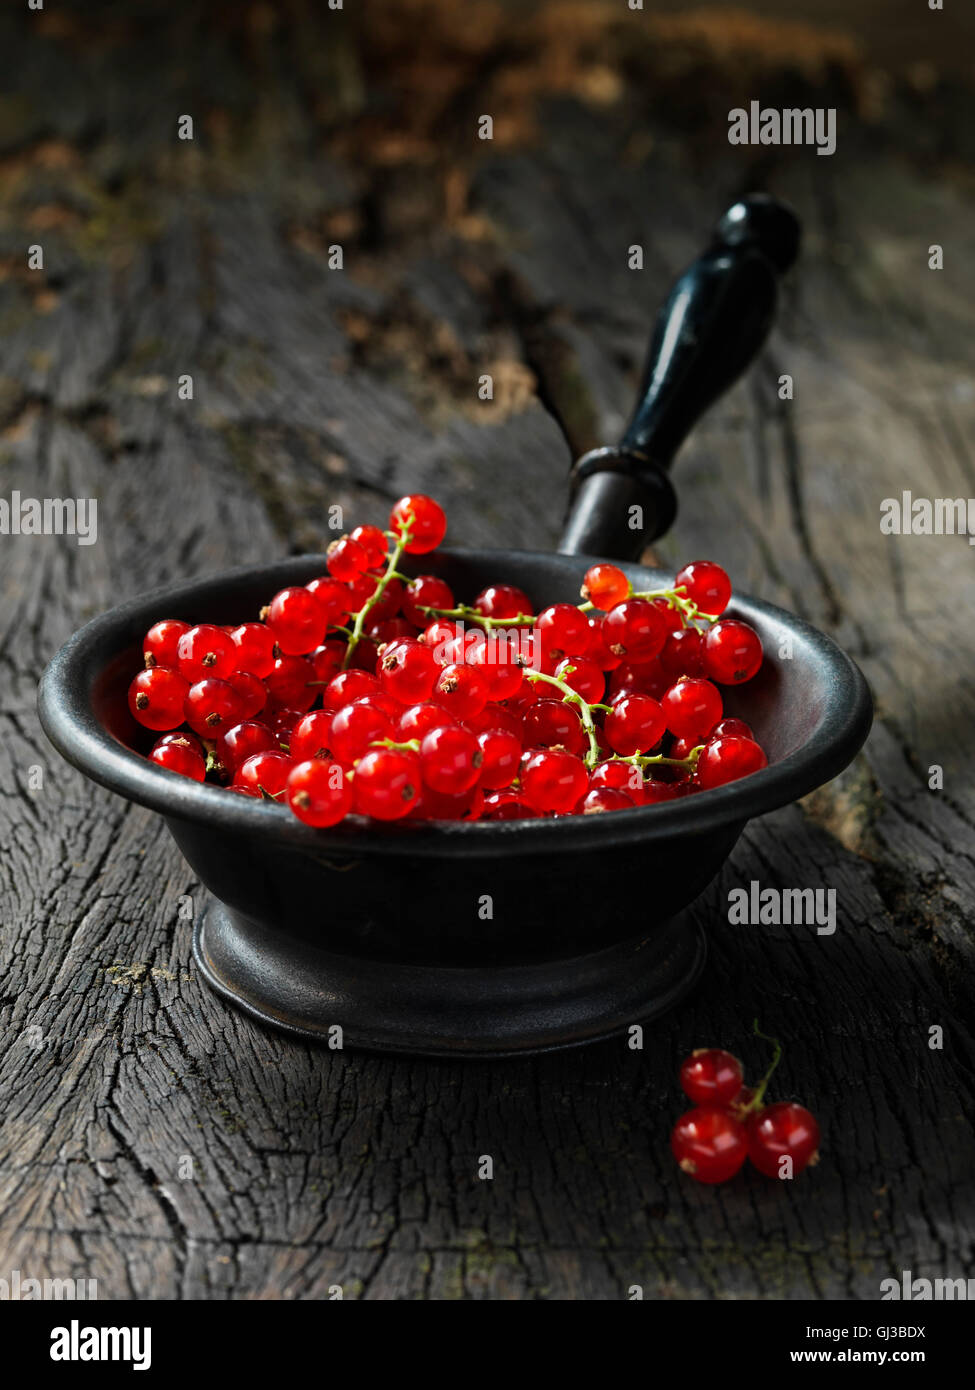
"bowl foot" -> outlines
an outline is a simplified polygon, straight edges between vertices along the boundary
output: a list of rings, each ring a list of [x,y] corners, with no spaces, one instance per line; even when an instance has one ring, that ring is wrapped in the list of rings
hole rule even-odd
[[[193,946],[196,966],[207,983],[222,997],[261,1022],[290,1033],[330,1044],[382,1052],[435,1056],[511,1056],[579,1045],[624,1032],[631,1024],[652,1020],[676,1004],[698,981],[707,955],[704,934],[685,914],[655,926],[652,933],[582,957],[515,966],[433,967],[339,956],[284,935],[276,936],[217,902],[212,902],[195,928]]]

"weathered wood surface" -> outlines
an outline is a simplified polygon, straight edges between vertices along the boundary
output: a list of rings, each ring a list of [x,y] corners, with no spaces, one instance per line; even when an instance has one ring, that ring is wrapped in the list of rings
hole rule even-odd
[[[84,548],[65,538],[1,538],[0,1275],[96,1278],[103,1297],[319,1297],[333,1284],[364,1298],[620,1298],[636,1282],[648,1297],[876,1297],[886,1275],[972,1276],[972,906],[975,875],[975,658],[971,645],[972,553],[964,538],[882,537],[878,504],[904,487],[931,498],[973,493],[972,150],[955,86],[882,84],[854,43],[800,38],[780,25],[749,69],[754,32],[713,42],[637,31],[656,20],[552,6],[531,24],[488,6],[366,6],[365,19],[295,2],[284,6],[148,6],[145,25],[90,3],[0,17],[0,495],[98,496],[99,541]],[[62,766],[39,732],[33,694],[44,663],[79,623],[123,597],[177,576],[321,546],[329,502],[376,521],[403,488],[433,490],[448,506],[453,542],[551,546],[570,452],[612,438],[631,400],[652,310],[723,204],[757,182],[794,199],[807,227],[805,254],[762,364],[695,432],[679,462],[680,519],[657,552],[667,564],[705,553],[727,564],[740,587],[796,610],[836,636],[860,661],[877,694],[877,727],[853,769],[806,802],[752,824],[698,914],[711,930],[712,966],[697,996],[650,1032],[643,1054],[616,1042],[512,1064],[415,1062],[318,1051],[261,1030],[214,999],[195,976],[179,897],[205,898],[158,822]],[[700,1190],[677,1175],[668,1153],[679,1056],[704,1042],[731,1045],[758,1071],[764,1050],[746,1038],[754,1016],[788,1043],[779,1089],[814,1106],[826,1131],[822,1164],[792,1186],[746,1175],[724,1190]],[[773,82],[793,45],[805,55],[786,92],[828,91],[842,112],[837,156],[727,148],[720,131],[745,69]],[[836,888],[839,929],[728,927],[726,892],[755,878],[767,886]],[[475,398],[482,370],[506,386],[492,405]],[[478,146],[473,121],[494,111],[499,139]],[[44,244],[44,273],[24,269],[28,244]],[[193,145],[174,139],[181,113],[197,120]],[[644,272],[626,270],[626,247],[646,246]],[[776,400],[779,373],[795,376],[795,401]],[[326,247],[343,243],[345,271],[327,270]],[[193,373],[195,400],[177,401],[175,379]],[[930,243],[945,245],[945,271],[926,268]],[[495,1155],[495,1181],[475,1179],[482,1153]],[[407,42],[422,24],[425,42],[411,67]],[[944,790],[927,788],[932,763],[944,766]],[[930,1026],[945,1028],[943,1051],[928,1049]]]

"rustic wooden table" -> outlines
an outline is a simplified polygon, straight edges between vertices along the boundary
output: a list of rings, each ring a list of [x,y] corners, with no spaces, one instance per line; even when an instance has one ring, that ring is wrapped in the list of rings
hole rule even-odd
[[[649,1297],[877,1298],[882,1277],[973,1275],[972,1140],[975,665],[969,631],[973,556],[964,536],[882,536],[879,507],[886,496],[966,497],[973,492],[973,152],[961,86],[920,53],[905,77],[874,69],[868,48],[814,29],[550,4],[530,16],[485,3],[369,5],[352,15],[296,4],[142,5],[139,24],[112,5],[68,4],[0,16],[0,496],[98,497],[98,544],[61,537],[0,537],[2,649],[0,1015],[0,1276],[97,1278],[100,1298],[317,1298],[338,1283],[349,1298],[622,1298],[634,1283]],[[328,505],[377,521],[401,490],[431,490],[448,506],[454,543],[551,547],[560,527],[564,476],[572,454],[615,437],[632,398],[650,322],[664,292],[724,205],[758,184],[792,199],[806,226],[805,250],[762,362],[693,435],[676,468],[682,513],[656,558],[717,557],[743,589],[792,609],[835,636],[860,662],[876,693],[877,722],[864,754],[831,787],[748,827],[722,877],[695,908],[711,934],[712,964],[696,996],[650,1030],[642,1054],[615,1042],[508,1064],[413,1061],[317,1050],[262,1030],[212,997],[193,972],[185,898],[199,914],[205,897],[156,818],[86,782],[52,754],[33,712],[38,674],[71,631],[121,598],[177,577],[324,546]],[[674,1069],[692,1045],[728,1044],[760,1071],[765,1048],[748,1037],[753,1017],[787,1042],[779,1089],[815,1107],[825,1132],[822,1163],[792,1186],[745,1174],[725,1189],[699,1189],[674,1170],[666,1137],[681,1104]],[[839,108],[838,153],[728,147],[725,113],[754,94]],[[836,889],[838,929],[728,926],[727,891],[756,879],[766,886]],[[477,116],[495,113],[495,141],[476,140]],[[193,115],[194,141],[176,139],[179,116]],[[653,884],[633,885],[634,924]],[[483,372],[495,376],[495,400],[477,399]],[[483,1153],[495,1156],[494,1181],[476,1178]],[[777,399],[780,374],[794,377],[794,400]],[[931,244],[944,246],[944,270],[928,269]],[[642,272],[626,267],[633,244],[645,247]]]

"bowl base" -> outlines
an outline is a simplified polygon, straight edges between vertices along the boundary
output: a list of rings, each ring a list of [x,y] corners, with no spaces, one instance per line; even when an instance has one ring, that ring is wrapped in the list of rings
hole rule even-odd
[[[675,1005],[697,982],[707,957],[704,933],[685,913],[654,926],[652,933],[582,957],[516,966],[436,967],[335,955],[285,935],[274,935],[214,900],[195,927],[193,945],[195,964],[208,985],[226,1000],[266,1025],[332,1046],[411,1055],[504,1057],[576,1046],[625,1032],[629,1026],[651,1020]]]

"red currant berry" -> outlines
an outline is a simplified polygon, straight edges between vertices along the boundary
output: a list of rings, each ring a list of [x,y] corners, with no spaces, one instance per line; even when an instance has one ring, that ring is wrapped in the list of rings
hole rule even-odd
[[[459,719],[476,716],[487,704],[491,688],[491,677],[485,668],[472,665],[452,663],[442,668],[434,688],[436,700]]]
[[[711,737],[728,736],[746,738],[756,741],[755,736],[750,726],[743,720],[733,717],[727,717],[719,721],[711,732]]]
[[[230,635],[236,649],[236,670],[247,672],[260,679],[264,679],[272,670],[275,657],[274,650],[275,636],[265,624],[256,622],[247,622],[233,629]]]
[[[520,617],[529,617],[533,615],[534,608],[528,596],[518,587],[508,584],[490,585],[480,592],[474,600],[473,607],[484,617],[499,620],[508,620]]]
[[[539,818],[539,812],[522,800],[517,793],[509,790],[488,793],[485,797],[480,819],[490,822]]]
[[[322,709],[304,714],[290,733],[288,753],[297,762],[304,762],[314,758],[324,758],[329,756],[331,727],[334,715]]]
[[[767,1176],[777,1178],[796,1175],[808,1165],[817,1162],[820,1139],[820,1129],[814,1116],[805,1108],[792,1102],[778,1102],[765,1107],[748,1118],[748,1155],[754,1166]],[[788,1165],[782,1161],[791,1158],[791,1173]]]
[[[248,758],[260,752],[271,751],[280,751],[278,737],[266,725],[252,721],[244,721],[230,727],[216,738],[215,756],[228,776],[232,779],[243,762]]]
[[[615,655],[630,662],[647,661],[659,654],[667,634],[665,622],[658,609],[645,599],[631,598],[616,605],[607,613],[603,627],[604,638],[611,652]]]
[[[324,689],[334,676],[341,672],[346,650],[346,643],[339,639],[328,639],[308,657],[314,670],[313,679],[316,689]]]
[[[640,768],[635,764],[619,761],[607,761],[598,764],[591,773],[589,782],[590,790],[602,788],[617,790],[628,796],[632,804],[643,805],[644,795],[644,777]]]
[[[684,566],[675,577],[674,589],[683,588],[685,592],[684,596],[692,601],[702,613],[713,616],[723,613],[731,598],[732,586],[727,574],[721,566],[709,561],[697,561]]]
[[[598,814],[618,810],[633,809],[634,803],[630,797],[623,791],[609,787],[596,787],[589,790],[586,794],[581,804],[581,814],[586,815]]]
[[[688,677],[674,684],[664,695],[661,702],[668,729],[679,737],[698,737],[703,739],[722,716],[722,700],[719,692],[708,680]]]
[[[315,758],[300,762],[290,768],[285,784],[286,800],[294,815],[306,824],[319,828],[331,827],[342,820],[352,808],[353,792],[341,765],[326,758]]]
[[[395,724],[395,732],[397,741],[405,742],[422,737],[433,728],[455,724],[454,716],[441,705],[431,701],[427,701],[407,707],[400,713]]]
[[[715,1184],[727,1181],[741,1169],[748,1152],[748,1140],[745,1127],[729,1110],[715,1106],[700,1106],[689,1111],[680,1118],[672,1131],[671,1140],[672,1151],[682,1171],[702,1183]]]
[[[265,680],[270,702],[278,708],[287,708],[305,712],[316,700],[320,687],[315,683],[316,677],[314,666],[305,656],[282,656],[276,659],[271,672]]]
[[[205,781],[206,763],[198,749],[185,738],[175,739],[171,738],[167,741],[159,739],[149,754],[149,760],[161,767],[200,782]]]
[[[555,676],[579,694],[586,703],[593,704],[602,701],[605,693],[606,680],[603,671],[596,662],[587,657],[572,657],[564,659],[556,668]]]
[[[276,594],[263,615],[281,653],[287,655],[304,655],[314,650],[324,639],[327,623],[324,609],[315,596],[306,587],[289,587]]]
[[[279,744],[289,744],[292,733],[303,716],[304,711],[293,709],[284,708],[272,710],[266,717],[265,721],[275,736]]]
[[[253,719],[262,712],[267,703],[268,697],[267,689],[263,682],[254,675],[245,671],[236,671],[228,678],[228,682],[238,694],[241,704],[240,719],[245,720]]]
[[[747,623],[734,619],[727,619],[716,623],[707,634],[704,644],[703,661],[705,673],[712,679],[723,684],[739,684],[752,678],[762,666],[763,648],[758,633]]]
[[[483,759],[480,771],[480,785],[490,790],[496,790],[509,787],[518,773],[522,751],[521,740],[514,734],[506,730],[494,728],[482,731],[476,737]]]
[[[259,795],[277,798],[284,791],[290,771],[294,765],[292,759],[282,752],[269,750],[255,754],[244,760],[234,775],[234,785],[246,787]]]
[[[644,785],[643,804],[651,805],[673,800],[682,794],[682,787],[680,783],[666,781],[656,778],[648,778]]]
[[[237,668],[237,649],[230,635],[221,628],[211,624],[202,624],[189,629],[179,637],[177,648],[179,673],[191,684],[209,677],[225,679]]]
[[[379,662],[379,677],[383,690],[404,705],[414,704],[428,699],[440,673],[440,669],[428,648],[413,639],[406,639],[384,647]]]
[[[525,747],[550,747],[560,746],[572,753],[581,754],[587,745],[587,738],[578,715],[570,706],[557,699],[542,698],[528,708],[523,715],[522,724],[523,743]]]
[[[418,799],[420,787],[418,760],[415,755],[392,749],[376,749],[365,754],[356,765],[353,790],[356,812],[384,821],[392,821],[400,819],[408,814]]]
[[[743,1085],[743,1069],[739,1060],[723,1049],[696,1049],[681,1065],[679,1076],[681,1086],[687,1096],[697,1105],[725,1105],[736,1099]]]
[[[335,711],[365,695],[380,692],[381,686],[377,677],[370,673],[355,669],[342,672],[333,678],[325,688],[323,695],[323,708]]]
[[[332,542],[326,552],[326,566],[331,577],[344,583],[353,583],[369,569],[369,561],[366,549],[350,537],[343,537]]]
[[[477,735],[488,730],[499,729],[513,734],[520,742],[522,734],[522,720],[506,706],[493,701],[488,703],[478,715],[469,717],[463,721],[465,727]]]
[[[382,593],[378,597],[374,597],[379,582],[375,575],[367,575],[363,577],[373,586],[368,597],[372,600],[368,615],[369,624],[375,625],[394,618],[399,614],[406,588],[401,581],[394,578],[387,581]],[[411,627],[409,635],[413,636]]]
[[[672,605],[668,599],[658,596],[650,600],[651,604],[659,614],[668,633],[681,629],[683,625],[683,620],[679,608]]]
[[[402,611],[404,616],[417,627],[426,628],[430,622],[430,617],[421,609],[449,610],[455,607],[455,598],[450,586],[440,577],[429,575],[421,575],[410,581],[406,588],[402,603]]]
[[[605,735],[610,747],[617,753],[627,757],[639,753],[645,753],[661,739],[666,729],[666,719],[660,703],[648,696],[635,693],[621,698],[606,716],[604,726]]]
[[[584,601],[592,603],[597,609],[608,611],[629,597],[630,591],[630,584],[624,573],[616,566],[609,564],[598,564],[593,566],[586,572],[581,589],[581,595]]]
[[[400,538],[408,528],[410,540],[404,547],[406,553],[416,555],[429,553],[440,545],[446,533],[447,523],[443,510],[432,498],[421,494],[403,496],[394,506],[390,515],[390,529]]]
[[[332,756],[347,766],[352,766],[372,745],[392,736],[392,721],[383,711],[356,701],[345,705],[336,712],[332,721],[330,739]]]
[[[660,654],[660,664],[663,672],[674,681],[682,676],[700,676],[704,674],[703,659],[704,634],[694,628],[679,628],[668,633]]]
[[[420,748],[420,759],[423,782],[434,792],[450,796],[459,795],[471,789],[479,779],[483,756],[477,738],[467,730],[457,725],[442,725],[427,732],[423,737]]]
[[[379,527],[372,525],[359,525],[351,533],[351,540],[357,543],[366,553],[369,570],[376,570],[382,569],[386,566],[388,555],[388,544],[386,535]]]
[[[577,608],[565,603],[557,603],[543,610],[538,616],[535,627],[544,650],[552,654],[554,660],[561,660],[563,656],[583,654],[588,647],[590,638],[589,619]]]
[[[217,734],[241,722],[243,705],[242,698],[229,682],[215,678],[206,678],[190,687],[184,701],[184,716],[186,721],[195,732],[204,737],[215,738]]]
[[[603,619],[590,618],[590,638],[587,650],[587,658],[605,672],[615,671],[621,664],[622,658],[611,651],[607,643]]]
[[[144,660],[146,667],[161,666],[178,669],[178,645],[180,637],[190,629],[190,625],[177,619],[164,619],[152,626],[147,633],[143,643]]]
[[[562,749],[546,748],[533,753],[524,762],[521,775],[521,797],[538,811],[565,814],[573,810],[588,789],[588,773],[581,759]]]
[[[133,680],[128,691],[128,704],[133,717],[146,728],[157,731],[172,730],[184,722],[183,706],[190,685],[179,672],[166,667],[156,666],[139,672]]]
[[[732,736],[721,736],[709,739],[699,758],[697,766],[697,779],[702,790],[717,787],[749,775],[767,766],[767,758],[760,746],[751,739]]]
[[[349,591],[345,584],[330,576],[323,576],[310,581],[306,588],[318,602],[324,614],[328,627],[344,625],[349,616]]]

